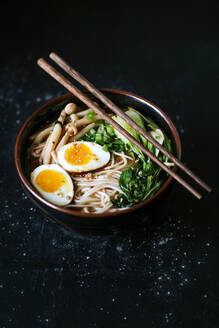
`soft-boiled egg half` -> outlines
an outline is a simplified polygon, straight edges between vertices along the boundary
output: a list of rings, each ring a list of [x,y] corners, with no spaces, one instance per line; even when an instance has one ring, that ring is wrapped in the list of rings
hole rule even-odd
[[[64,169],[59,166],[55,164],[50,164],[46,165],[41,165],[34,169],[30,176],[31,182],[34,186],[44,198],[52,203],[57,205],[62,206],[69,204],[73,199],[74,189],[72,180],[69,175]]]
[[[108,151],[104,151],[102,147],[95,143],[81,141],[83,142],[73,142],[68,144],[64,146],[59,150],[57,155],[58,159],[58,162],[66,171],[78,173],[81,172],[85,172],[95,170],[104,166],[109,162],[110,158],[110,154]]]

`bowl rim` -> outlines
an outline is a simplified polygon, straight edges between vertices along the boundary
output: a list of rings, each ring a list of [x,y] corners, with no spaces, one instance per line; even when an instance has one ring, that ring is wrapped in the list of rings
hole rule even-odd
[[[173,179],[170,175],[162,186],[157,191],[153,196],[148,199],[133,206],[123,210],[119,210],[119,209],[114,212],[107,212],[98,214],[84,213],[74,210],[70,208],[63,208],[49,202],[40,196],[35,190],[32,186],[29,181],[25,176],[21,167],[20,155],[18,150],[21,139],[22,134],[27,125],[36,115],[47,107],[73,96],[71,93],[69,93],[53,98],[41,106],[30,115],[26,120],[20,130],[17,137],[15,145],[14,154],[15,165],[19,176],[22,182],[29,192],[41,202],[46,205],[53,209],[68,215],[75,216],[83,218],[104,218],[122,215],[130,213],[142,207],[145,207],[147,204],[152,202],[160,196],[172,182]],[[181,143],[179,135],[176,128],[170,118],[157,106],[150,101],[131,92],[116,89],[102,88],[101,91],[110,93],[123,95],[143,101],[145,103],[154,110],[159,113],[162,117],[167,123],[170,129],[174,139],[176,146],[177,157],[180,159],[181,157]],[[174,170],[176,171],[177,167],[175,166]]]

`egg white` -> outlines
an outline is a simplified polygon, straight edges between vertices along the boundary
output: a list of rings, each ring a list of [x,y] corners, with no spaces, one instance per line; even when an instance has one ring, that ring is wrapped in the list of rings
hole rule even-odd
[[[92,142],[88,142],[83,141],[79,142],[73,142],[68,144],[64,146],[59,150],[57,154],[58,162],[66,171],[71,172],[79,173],[82,172],[86,172],[90,171],[95,170],[104,166],[109,162],[110,158],[110,154],[108,151],[104,151],[102,147],[98,144]],[[66,161],[65,157],[65,153],[67,149],[73,145],[74,144],[83,144],[89,147],[93,155],[93,158],[86,164],[82,165],[73,165]]]
[[[64,169],[59,166],[55,164],[44,164],[46,165],[41,165],[36,168],[31,172],[30,177],[31,182],[33,185],[43,197],[44,198],[50,202],[56,205],[63,206],[68,204],[72,201],[74,193],[74,188],[72,180],[69,175]],[[46,170],[50,170],[58,172],[62,174],[65,178],[65,183],[61,185],[61,187],[57,190],[53,192],[46,192],[40,188],[36,182],[36,179],[39,173]]]

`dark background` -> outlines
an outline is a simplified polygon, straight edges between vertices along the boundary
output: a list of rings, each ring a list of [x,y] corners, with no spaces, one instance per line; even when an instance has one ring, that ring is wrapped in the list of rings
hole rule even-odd
[[[0,209],[0,327],[113,327],[219,327],[219,260],[218,180],[218,93],[219,73],[218,12],[216,7],[198,4],[185,7],[178,3],[178,8],[147,4],[143,7],[138,2],[128,5],[125,1],[122,5],[112,3],[102,4],[47,1],[43,3],[37,2],[29,3],[28,7],[20,5],[16,9],[11,3],[1,8],[0,59],[1,160],[0,189],[1,194]],[[52,49],[61,55],[98,87],[114,88],[131,91],[152,101],[164,110],[176,125],[182,139],[183,160],[213,187],[212,194],[205,195],[201,201],[197,200],[180,186],[175,184],[167,199],[148,215],[144,208],[140,213],[141,221],[132,225],[127,225],[111,234],[73,233],[47,220],[25,195],[17,176],[14,165],[13,150],[17,134],[25,120],[37,107],[54,97],[66,91],[36,66],[37,57],[47,58]]]

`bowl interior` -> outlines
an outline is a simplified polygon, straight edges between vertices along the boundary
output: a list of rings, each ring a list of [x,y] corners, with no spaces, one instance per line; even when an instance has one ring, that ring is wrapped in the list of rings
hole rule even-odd
[[[30,184],[29,179],[30,172],[27,157],[27,149],[30,144],[29,137],[32,135],[44,126],[58,118],[60,112],[68,102],[74,102],[82,108],[87,108],[80,101],[71,94],[67,94],[56,98],[48,102],[31,115],[24,124],[18,136],[15,151],[15,162],[21,179],[30,192],[36,196],[36,192]],[[163,129],[171,140],[173,150],[175,155],[180,158],[181,154],[181,149],[179,136],[171,120],[157,107],[148,101],[130,93],[114,90],[102,89],[103,93],[114,102],[122,109],[127,109],[128,106],[136,109],[144,115],[149,117]],[[160,192],[160,188],[151,198],[128,209],[128,211],[133,210],[137,207],[142,206],[153,199]],[[47,202],[38,195],[38,199],[47,203],[46,204],[62,211],[65,210]],[[75,215],[83,216],[79,211],[70,210],[74,216]],[[165,185],[169,184],[172,178],[167,176]],[[86,214],[85,216],[105,216],[107,215],[93,214]],[[124,211],[117,211],[113,215],[121,214]],[[93,96],[88,93],[89,97],[97,101]]]

